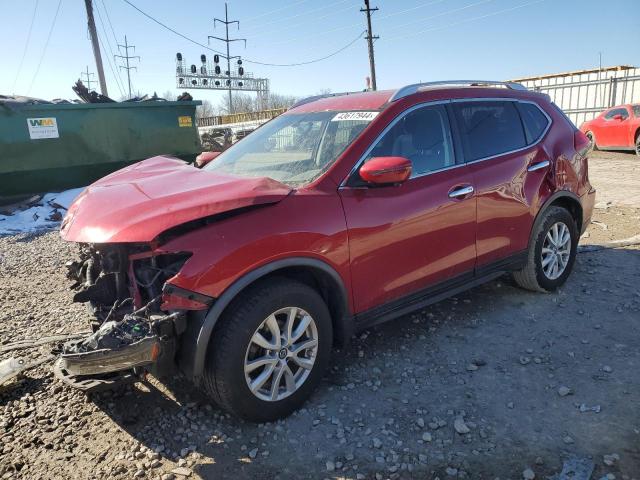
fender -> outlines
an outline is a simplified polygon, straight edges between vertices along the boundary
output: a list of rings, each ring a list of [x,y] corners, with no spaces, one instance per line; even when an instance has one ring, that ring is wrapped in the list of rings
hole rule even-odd
[[[528,249],[530,248],[534,233],[537,229],[538,225],[542,222],[543,214],[554,202],[560,198],[568,198],[576,202],[580,208],[580,212],[582,215],[582,206],[580,202],[580,198],[572,192],[567,190],[561,190],[563,191],[558,191],[553,194],[547,199],[539,210],[533,223],[529,238]]]
[[[223,292],[221,296],[214,302],[204,318],[200,319],[201,325],[196,339],[195,352],[193,356],[193,370],[190,371],[188,364],[183,366],[196,383],[200,382],[204,371],[207,349],[212,333],[221,315],[234,298],[248,286],[257,280],[273,272],[289,267],[308,267],[320,270],[329,275],[338,287],[338,294],[345,313],[343,317],[350,315],[347,292],[341,277],[330,265],[317,259],[306,257],[292,257],[272,262],[262,266],[248,273],[237,280]],[[344,322],[345,318],[335,320],[343,323],[346,328],[342,336],[350,337],[350,330],[348,322]],[[195,322],[199,320],[194,317]]]

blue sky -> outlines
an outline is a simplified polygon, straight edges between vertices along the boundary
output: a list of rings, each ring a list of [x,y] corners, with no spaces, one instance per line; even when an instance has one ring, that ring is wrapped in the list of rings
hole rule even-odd
[[[418,81],[460,78],[506,79],[523,76],[597,67],[598,52],[602,52],[604,65],[640,64],[640,27],[640,0],[382,0],[370,0],[380,10],[373,15],[374,33],[381,37],[375,44],[378,88],[393,88]],[[30,40],[17,79],[36,0],[0,0],[3,16],[0,32],[0,53],[3,59],[0,71],[0,94],[14,93],[45,98],[73,98],[72,85],[87,65],[92,72],[96,71],[86,25],[84,0],[63,0],[46,51],[42,54],[59,0],[39,0]],[[230,19],[240,19],[240,31],[232,26],[233,35],[247,38],[247,48],[237,41],[231,53],[268,63],[293,63],[321,57],[337,50],[354,40],[365,27],[364,15],[358,10],[364,2],[354,0],[229,0]],[[176,36],[147,19],[122,0],[94,0],[96,23],[103,45],[103,57],[110,95],[118,99],[121,95],[108,61],[113,59],[106,39],[115,51],[115,35],[122,44],[125,33],[142,59],[132,77],[133,89],[146,93],[181,92],[175,88],[175,52],[182,52],[189,63],[196,63],[203,49]],[[365,39],[359,39],[350,47],[330,59],[309,65],[286,68],[245,64],[246,70],[270,78],[272,91],[300,96],[328,89],[335,91],[363,89],[369,66]],[[161,1],[157,0],[130,0],[136,6],[189,37],[206,44],[208,35],[222,36],[223,28],[213,28],[213,17],[224,17],[224,2],[208,0]],[[191,91],[195,98],[208,99],[217,104],[223,92]],[[119,74],[126,85],[126,75],[123,69]],[[41,57],[39,73],[35,75]]]

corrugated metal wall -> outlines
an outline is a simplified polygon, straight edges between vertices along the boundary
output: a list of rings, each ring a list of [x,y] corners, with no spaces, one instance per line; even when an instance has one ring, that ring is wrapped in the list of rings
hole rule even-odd
[[[569,117],[578,126],[585,121],[593,118],[602,111],[612,106],[628,103],[640,103],[640,67],[621,70],[606,69],[600,72],[596,71],[561,76],[532,79],[523,79],[517,80],[529,89],[548,94],[551,98]]]

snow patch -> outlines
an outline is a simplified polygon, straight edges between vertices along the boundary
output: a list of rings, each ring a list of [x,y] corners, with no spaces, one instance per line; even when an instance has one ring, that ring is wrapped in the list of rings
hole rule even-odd
[[[56,229],[58,228],[67,210],[74,200],[85,188],[77,188],[59,192],[46,194],[37,202],[25,209],[21,210],[17,210],[11,214],[7,215],[0,214],[0,236],[39,232]]]

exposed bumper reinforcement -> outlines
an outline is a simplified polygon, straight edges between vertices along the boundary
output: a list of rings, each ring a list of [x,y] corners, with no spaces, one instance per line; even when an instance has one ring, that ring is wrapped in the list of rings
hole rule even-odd
[[[62,354],[59,360],[61,368],[73,375],[92,375],[108,373],[131,369],[148,365],[156,362],[161,350],[160,343],[157,337],[152,336],[115,349],[102,349],[77,353],[68,353]]]
[[[105,374],[89,376],[82,376],[74,375],[64,368],[62,358],[60,358],[54,363],[53,370],[55,377],[64,383],[74,388],[82,391],[86,393],[98,392],[113,389],[120,385],[134,382],[139,380],[139,376],[130,370],[125,372],[117,372]]]

